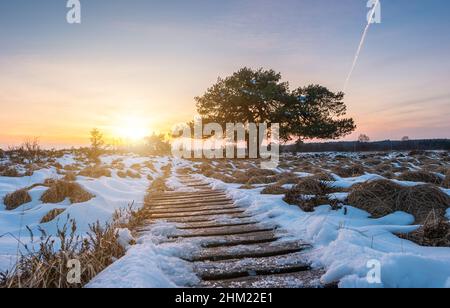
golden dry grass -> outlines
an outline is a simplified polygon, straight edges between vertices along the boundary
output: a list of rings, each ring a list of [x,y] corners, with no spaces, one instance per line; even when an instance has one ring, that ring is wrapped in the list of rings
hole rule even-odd
[[[98,164],[93,166],[89,166],[80,171],[78,175],[88,177],[94,178],[107,177],[111,177],[111,170],[105,166],[103,165],[98,165]]]
[[[350,166],[336,166],[332,171],[336,174],[343,178],[354,177],[360,176],[365,174],[365,169],[363,168],[365,167],[360,164],[354,164]]]
[[[401,180],[415,182],[421,182],[433,184],[437,185],[441,185],[443,181],[440,177],[435,174],[432,173],[427,171],[409,171],[402,173],[398,178]]]
[[[3,203],[4,203],[7,210],[13,210],[24,204],[28,203],[32,201],[31,197],[26,189],[21,189],[9,194],[7,194],[4,198]]]
[[[337,206],[337,202],[329,199],[328,194],[336,191],[326,183],[317,179],[313,177],[308,177],[300,180],[297,185],[296,185],[285,194],[284,201],[288,203],[293,205],[297,205],[303,210],[307,212],[313,211],[315,207],[328,204],[333,206]]]
[[[74,221],[70,221],[57,231],[58,241],[51,237],[42,235],[43,240],[38,251],[28,249],[20,258],[19,262],[11,272],[7,273],[2,273],[0,281],[0,288],[80,288],[84,286],[114,261],[125,254],[125,250],[119,243],[115,223],[109,225],[103,226],[98,223],[91,225],[89,234],[83,238],[76,235],[76,225]],[[81,279],[80,283],[71,284],[67,278],[70,270],[68,266],[70,260],[78,260],[83,266],[81,268]],[[60,247],[56,247],[55,242],[60,242]]]
[[[438,188],[432,185],[422,185],[410,187],[404,187],[388,180],[378,180],[356,185],[352,187],[348,198],[349,204],[369,212],[374,218],[382,217],[397,211],[403,211],[412,214],[418,223],[424,223],[432,213],[442,218],[446,209],[450,207],[450,197]]]
[[[67,198],[69,198],[71,203],[81,203],[86,202],[90,200],[95,197],[95,196],[85,190],[77,183],[64,181],[65,180],[58,180],[53,183],[46,192],[42,195],[41,200],[44,203],[59,203],[63,201]]]
[[[40,223],[42,224],[47,223],[54,220],[57,217],[65,211],[64,209],[52,209],[54,210],[50,210],[41,220]]]
[[[282,187],[282,185],[276,184],[272,184],[274,185],[269,185],[264,188],[261,192],[261,194],[278,195],[282,195],[286,194],[289,190],[287,189]]]

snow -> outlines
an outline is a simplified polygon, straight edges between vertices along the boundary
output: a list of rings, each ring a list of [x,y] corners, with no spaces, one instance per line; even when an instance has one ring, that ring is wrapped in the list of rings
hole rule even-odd
[[[152,171],[147,168],[141,169],[144,174],[141,179],[121,178],[117,176],[116,172],[112,172],[112,177],[103,177],[96,179],[78,176],[76,182],[96,197],[84,203],[71,204],[69,199],[57,204],[43,204],[39,199],[48,188],[41,186],[37,186],[29,191],[33,201],[11,211],[7,211],[3,203],[3,197],[7,194],[19,189],[44,182],[47,178],[61,178],[53,167],[36,171],[31,177],[12,178],[0,177],[0,271],[9,270],[17,258],[18,238],[23,244],[38,245],[37,238],[41,234],[39,229],[45,230],[48,235],[55,235],[59,226],[60,228],[67,220],[67,216],[75,220],[77,224],[77,234],[84,236],[89,230],[89,225],[98,221],[102,224],[110,222],[115,211],[119,209],[124,209],[131,205],[136,209],[142,207],[144,198],[150,182],[145,175],[151,175],[154,179],[161,174],[160,168],[169,162],[166,158],[151,159],[157,172]],[[130,156],[115,156],[105,156],[101,158],[104,163],[108,164],[116,159],[122,159],[127,168],[136,163],[145,163],[149,158]],[[58,218],[48,223],[40,224],[41,219],[52,209],[61,209],[65,210]],[[76,162],[74,157],[66,155],[57,162],[71,165]],[[27,226],[33,231],[35,243],[31,243],[31,237],[26,228]]]
[[[314,213],[305,213],[297,207],[289,205],[282,200],[283,196],[260,195],[261,188],[245,191],[238,189],[238,185],[225,183],[198,175],[197,177],[208,181],[214,188],[223,189],[241,205],[253,213],[263,222],[272,223],[280,226],[296,239],[311,243],[314,247],[307,253],[315,268],[326,268],[326,273],[322,278],[322,283],[330,283],[340,281],[339,287],[388,287],[450,287],[450,248],[439,248],[423,247],[397,237],[394,233],[408,233],[416,230],[419,226],[410,225],[414,222],[414,217],[404,212],[397,212],[379,219],[371,219],[369,214],[356,208],[349,206],[334,212],[329,205],[319,206]],[[367,174],[360,177],[343,179],[337,176],[333,186],[347,188],[354,184],[381,178],[377,175]],[[370,284],[367,278],[369,272],[368,263],[373,260],[381,263],[381,284]],[[345,200],[346,193],[335,193],[334,197],[339,200]]]
[[[125,256],[114,263],[90,282],[86,287],[89,288],[173,288],[197,282],[198,278],[193,273],[189,263],[180,259],[176,253],[181,248],[176,245],[169,245],[166,247],[156,246],[152,241],[152,235],[148,235],[143,237],[138,244],[131,247]]]
[[[322,284],[339,281],[339,286],[344,288],[361,287],[379,288],[406,287],[450,287],[450,248],[423,247],[394,235],[415,231],[420,226],[412,225],[415,217],[400,211],[378,219],[372,219],[368,213],[359,209],[346,205],[340,210],[334,210],[328,205],[319,206],[313,213],[305,213],[299,207],[289,205],[283,201],[281,195],[260,195],[263,185],[253,189],[238,189],[242,184],[228,184],[196,174],[197,178],[209,182],[213,188],[222,189],[239,205],[254,215],[254,219],[261,221],[263,225],[280,226],[280,232],[286,235],[283,240],[289,241],[298,240],[312,244],[312,248],[304,254],[315,268],[324,268],[326,272],[321,279]],[[57,204],[43,204],[38,200],[47,188],[39,185],[30,190],[32,201],[12,211],[6,211],[4,205],[0,202],[0,270],[10,269],[17,260],[18,239],[27,244],[31,241],[25,225],[38,234],[38,228],[42,228],[49,234],[55,234],[57,227],[68,215],[77,221],[79,235],[88,232],[89,224],[99,221],[103,223],[109,222],[116,209],[125,208],[132,203],[137,209],[143,205],[143,199],[150,182],[145,175],[140,179],[119,178],[114,171],[111,178],[105,177],[95,179],[78,176],[77,183],[96,197],[86,203],[72,204],[67,200]],[[127,288],[131,287],[148,288],[169,288],[195,286],[199,282],[190,263],[183,260],[199,249],[209,239],[193,239],[189,241],[168,240],[168,236],[179,231],[173,223],[159,222],[150,226],[135,240],[129,229],[118,229],[119,243],[127,250],[125,256],[115,262],[91,281],[87,288]],[[61,177],[53,167],[36,171],[31,177],[13,178],[0,177],[0,197],[21,188],[41,183],[46,179]],[[119,158],[127,169],[136,163],[140,164],[150,161],[155,166],[156,172],[143,168],[145,174],[157,178],[161,173],[161,167],[170,162],[167,157],[150,159],[133,155],[111,155],[101,157],[102,163],[109,165]],[[334,187],[346,190],[355,184],[384,178],[378,175],[368,174],[351,178],[343,178],[333,174],[334,180],[330,184]],[[65,209],[60,219],[46,224],[39,224],[40,219],[51,209]],[[168,186],[176,191],[187,192],[194,191],[182,184],[172,172],[167,182]],[[367,278],[374,261],[380,264],[380,283],[371,283]],[[174,168],[194,168],[195,164],[181,159],[171,159]],[[72,155],[65,155],[57,161],[63,166],[78,163]],[[329,195],[330,199],[345,202],[348,192],[338,192]],[[396,181],[400,185],[407,186],[420,185],[416,182]],[[225,216],[214,218],[221,222],[233,222]],[[330,159],[343,153],[328,153]],[[309,173],[296,172],[301,178]],[[450,189],[441,189],[449,195]],[[450,220],[450,208],[446,214]]]
[[[200,248],[198,243],[194,241],[190,243],[158,243],[174,228],[166,223],[160,223],[153,226],[141,236],[136,245],[131,246],[124,257],[114,263],[93,279],[87,286],[87,288],[174,288],[184,286],[193,286],[199,282],[198,278],[194,273],[191,263],[180,259],[183,257],[188,257],[190,253]]]
[[[117,230],[118,239],[118,243],[125,249],[127,249],[130,247],[130,243],[135,240],[130,230],[126,228],[121,228]]]

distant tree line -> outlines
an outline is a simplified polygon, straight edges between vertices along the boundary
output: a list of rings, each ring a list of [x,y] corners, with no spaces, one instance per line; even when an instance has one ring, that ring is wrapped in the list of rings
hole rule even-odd
[[[411,151],[416,150],[420,151],[435,150],[450,150],[450,139],[434,139],[412,140],[404,138],[402,141],[391,141],[391,140],[372,142],[363,142],[359,141],[341,142],[313,143],[301,143],[283,146],[282,149],[283,152],[346,152],[369,151]]]

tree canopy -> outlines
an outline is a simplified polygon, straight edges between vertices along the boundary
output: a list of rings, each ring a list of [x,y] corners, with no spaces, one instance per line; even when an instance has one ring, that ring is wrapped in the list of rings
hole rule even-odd
[[[281,74],[271,70],[243,68],[231,76],[224,78],[218,78],[217,82],[212,86],[201,96],[195,98],[198,112],[203,118],[204,122],[214,122],[225,126],[226,123],[279,123],[281,128],[280,135],[284,141],[292,140],[319,139],[337,139],[354,131],[356,127],[352,118],[344,118],[346,111],[346,106],[344,102],[344,92],[335,93],[320,85],[312,85],[305,87],[300,87],[292,91],[289,88],[289,83],[283,82]]]

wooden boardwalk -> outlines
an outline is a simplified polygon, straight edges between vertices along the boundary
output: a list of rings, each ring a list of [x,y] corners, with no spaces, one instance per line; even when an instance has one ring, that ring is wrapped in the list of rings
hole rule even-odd
[[[305,249],[309,248],[308,244],[297,241],[288,240],[287,234],[275,226],[262,223],[244,209],[239,207],[222,190],[214,190],[207,184],[186,175],[179,175],[179,180],[187,187],[195,189],[195,192],[176,192],[168,191],[154,196],[146,206],[149,225],[160,220],[175,223],[177,231],[169,236],[169,240],[180,241],[189,241],[195,239],[201,239],[202,244],[200,249],[186,260],[192,262],[194,270],[201,280],[199,287],[263,288],[278,287],[326,287],[320,284],[320,278],[323,272],[319,270],[312,270],[305,257]]]

